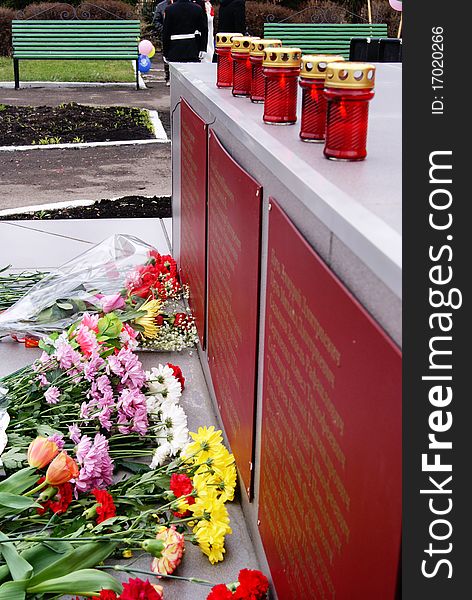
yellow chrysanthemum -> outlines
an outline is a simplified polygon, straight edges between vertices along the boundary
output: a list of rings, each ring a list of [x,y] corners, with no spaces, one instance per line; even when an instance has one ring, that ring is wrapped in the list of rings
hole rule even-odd
[[[197,466],[196,473],[203,473],[207,472],[223,477],[226,470],[234,465],[234,456],[228,452],[228,450],[221,444],[214,447],[212,452],[203,460],[197,460]]]
[[[218,493],[220,494],[219,497],[223,502],[232,501],[234,498],[234,493],[236,485],[236,469],[233,465],[224,471],[222,476],[216,476],[214,484]]]
[[[151,299],[146,301],[139,309],[140,311],[144,311],[145,314],[135,319],[135,323],[143,327],[144,329],[143,336],[152,339],[157,337],[158,327],[155,320],[159,313],[161,304],[159,300],[155,299]]]
[[[182,514],[186,513],[189,509],[191,505],[189,505],[186,497],[181,497],[176,500],[177,511],[175,512],[178,512]]]
[[[198,496],[203,496],[208,493],[209,489],[216,491],[217,495],[223,502],[232,501],[234,498],[234,494],[236,483],[236,469],[233,463],[230,466],[225,468],[218,474],[212,473],[209,469],[204,470],[202,465],[202,469],[193,476],[193,484]]]
[[[229,517],[228,512],[223,501],[219,499],[216,490],[213,488],[208,488],[204,494],[196,498],[195,504],[190,507],[191,510],[196,519],[200,520],[195,527],[197,530],[203,520],[204,521],[215,523],[222,527],[226,533],[231,533],[231,529],[229,525],[230,520]]]
[[[205,461],[208,457],[212,455],[215,449],[219,448],[222,442],[222,434],[221,430],[215,430],[215,426],[205,427],[207,426],[198,428],[198,433],[190,432],[190,435],[194,441],[189,444],[185,450],[185,456],[190,458],[195,457],[195,461],[201,462]]]
[[[214,564],[223,560],[225,551],[224,545],[225,535],[225,528],[219,524],[206,521],[203,521],[196,526],[194,530],[195,536],[201,550],[208,558],[211,564]]]

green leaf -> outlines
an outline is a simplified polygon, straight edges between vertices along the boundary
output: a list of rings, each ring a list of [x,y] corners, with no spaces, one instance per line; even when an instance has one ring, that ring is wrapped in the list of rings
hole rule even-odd
[[[103,336],[107,336],[110,338],[118,338],[122,328],[122,323],[120,319],[113,313],[108,313],[98,320],[98,330],[99,334]]]
[[[70,552],[62,556],[56,561],[44,569],[34,574],[31,580],[31,585],[39,584],[49,579],[61,578],[72,570],[87,569],[97,566],[104,560],[115,550],[117,543],[111,542],[93,542],[86,544],[82,544]]]
[[[20,495],[14,494],[7,492],[0,492],[0,506],[12,509],[16,512],[20,512],[28,508],[36,507],[40,507],[40,505],[36,503],[34,499]]]
[[[33,571],[33,568],[29,562],[19,555],[13,543],[8,542],[0,544],[0,551],[6,562],[13,580],[22,580],[29,579]],[[9,539],[6,535],[0,532],[0,540],[5,541]],[[0,593],[0,598],[4,598],[3,597]]]
[[[0,598],[3,600],[25,600],[26,596],[26,581],[10,581],[5,583],[0,586]]]
[[[33,568],[33,573],[40,571],[50,564],[58,559],[58,555],[67,553],[73,550],[73,546],[68,542],[57,541],[51,542],[37,543],[21,552],[20,556],[29,562]],[[7,565],[0,567],[0,583],[4,582],[10,574],[10,572]]]
[[[59,594],[82,595],[90,595],[94,593],[98,594],[101,590],[105,589],[114,591],[119,595],[123,589],[121,583],[116,579],[110,575],[104,572],[92,569],[82,569],[55,579],[48,579],[36,585],[28,585],[27,592],[34,594]],[[69,567],[76,566],[71,563]],[[0,598],[4,599],[0,593]]]
[[[149,472],[149,464],[145,463],[132,462],[127,460],[115,460],[115,466],[117,469],[120,467],[129,471],[132,473],[140,473]]]
[[[66,310],[73,310],[74,306],[70,303],[65,301],[57,301],[56,303],[59,308]]]
[[[95,534],[100,532],[103,530],[107,530],[111,528],[111,526],[120,523],[124,523],[128,521],[128,517],[122,516],[114,516],[116,517],[111,517],[100,523],[95,526],[92,531]]]
[[[6,492],[19,494],[23,493],[37,483],[38,477],[33,467],[26,467],[8,477],[8,478],[0,482],[0,492]]]

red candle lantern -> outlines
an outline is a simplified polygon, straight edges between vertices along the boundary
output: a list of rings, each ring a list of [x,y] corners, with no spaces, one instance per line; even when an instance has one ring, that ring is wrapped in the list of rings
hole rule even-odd
[[[233,67],[231,53],[232,41],[234,37],[243,35],[239,33],[217,33],[216,36],[217,71],[217,80],[216,85],[220,88],[232,87],[233,77]]]
[[[263,103],[264,101],[265,79],[263,73],[263,66],[264,52],[267,47],[282,47],[282,41],[277,39],[261,39],[252,41],[250,51],[251,73],[251,85],[250,98],[253,103]]]
[[[300,71],[301,53],[300,48],[277,47],[269,48],[264,51],[263,72],[265,78],[264,110],[263,121],[268,124],[281,125],[295,124],[297,118],[297,104],[298,76]]]
[[[374,97],[375,66],[367,63],[342,62],[328,64],[325,83],[325,95],[328,103],[327,112],[326,140],[324,153],[327,159],[356,161],[365,159],[367,152],[366,148],[369,102]]]
[[[302,56],[300,74],[300,86],[302,90],[302,105],[300,138],[305,142],[321,142],[325,140],[327,101],[324,94],[325,80],[328,63],[344,61],[343,56],[329,55],[306,55]]]
[[[250,51],[252,41],[260,38],[245,36],[233,37],[231,52],[231,56],[233,61],[233,88],[232,92],[235,97],[246,97],[250,96],[251,84],[251,74]]]

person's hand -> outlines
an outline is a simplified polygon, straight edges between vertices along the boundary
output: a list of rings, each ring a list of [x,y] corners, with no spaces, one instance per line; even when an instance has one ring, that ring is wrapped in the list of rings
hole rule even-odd
[[[201,61],[204,57],[206,53],[204,51],[200,51],[199,54],[199,58]]]

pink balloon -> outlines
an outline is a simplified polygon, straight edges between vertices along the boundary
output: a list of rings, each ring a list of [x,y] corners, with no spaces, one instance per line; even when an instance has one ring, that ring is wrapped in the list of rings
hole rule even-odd
[[[392,8],[398,11],[402,11],[402,0],[389,0],[389,3]]]
[[[139,53],[147,56],[151,53],[154,48],[153,44],[148,40],[143,40],[139,43],[138,47]]]

